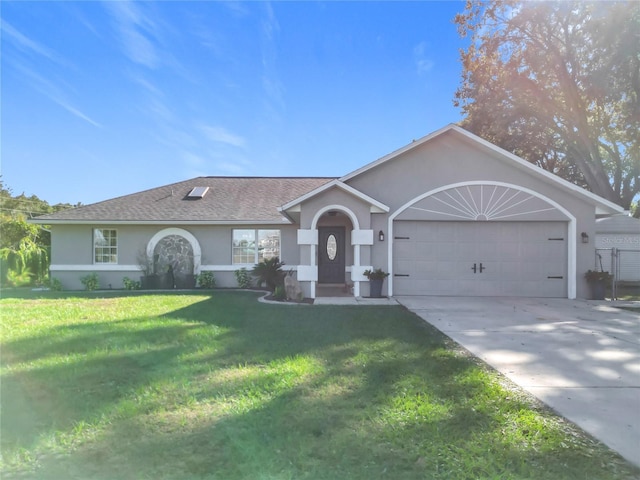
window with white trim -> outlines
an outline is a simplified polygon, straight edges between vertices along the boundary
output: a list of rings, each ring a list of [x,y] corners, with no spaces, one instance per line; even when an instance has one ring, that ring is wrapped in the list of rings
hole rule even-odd
[[[117,249],[117,230],[113,229],[100,229],[96,228],[93,235],[94,253],[94,263],[99,264],[115,264],[118,262]]]
[[[276,257],[280,257],[280,230],[254,229],[234,229],[232,236],[232,264],[256,264],[268,259]]]

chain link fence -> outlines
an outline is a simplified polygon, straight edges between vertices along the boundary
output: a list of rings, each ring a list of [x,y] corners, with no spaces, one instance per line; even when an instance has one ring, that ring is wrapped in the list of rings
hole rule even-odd
[[[617,299],[620,287],[628,284],[635,285],[640,284],[640,249],[619,249],[614,247],[612,248],[600,248],[596,249],[594,270],[608,272],[612,274],[611,295],[612,300]]]

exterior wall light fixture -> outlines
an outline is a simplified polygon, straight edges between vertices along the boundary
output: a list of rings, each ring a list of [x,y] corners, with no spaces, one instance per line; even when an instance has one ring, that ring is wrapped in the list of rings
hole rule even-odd
[[[589,243],[589,237],[587,233],[586,232],[582,232],[581,235],[582,243],[586,244]]]
[[[380,242],[384,242],[385,236],[383,231],[381,230],[380,229],[378,237]]]

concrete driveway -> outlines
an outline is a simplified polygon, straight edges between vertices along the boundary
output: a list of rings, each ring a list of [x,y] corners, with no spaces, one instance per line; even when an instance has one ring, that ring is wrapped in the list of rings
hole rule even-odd
[[[557,299],[441,297],[395,297],[399,302],[499,371],[515,383],[532,394],[633,463],[640,466],[640,314],[615,308],[608,302]]]

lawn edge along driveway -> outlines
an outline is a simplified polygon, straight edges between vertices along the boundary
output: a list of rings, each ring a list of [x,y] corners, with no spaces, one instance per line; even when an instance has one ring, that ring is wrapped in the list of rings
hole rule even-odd
[[[605,302],[559,299],[460,297],[426,297],[397,297],[399,302],[534,396],[636,465],[640,467],[640,313],[616,308]]]

